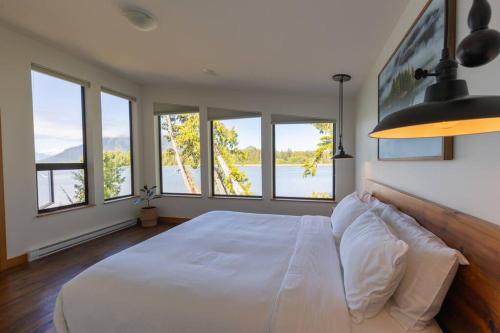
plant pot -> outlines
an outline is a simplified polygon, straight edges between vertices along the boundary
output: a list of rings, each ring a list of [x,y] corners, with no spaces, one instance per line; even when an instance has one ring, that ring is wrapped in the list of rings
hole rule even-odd
[[[158,211],[156,207],[145,207],[140,210],[140,216],[141,226],[144,227],[152,227],[157,225],[158,221]]]

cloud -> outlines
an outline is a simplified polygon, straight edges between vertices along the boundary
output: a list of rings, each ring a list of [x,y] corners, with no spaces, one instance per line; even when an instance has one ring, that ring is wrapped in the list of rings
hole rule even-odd
[[[129,135],[130,134],[128,129],[118,128],[106,128],[108,129],[103,129],[103,137],[114,138],[128,137]]]
[[[72,141],[82,141],[83,136],[82,129],[81,125],[77,124],[62,124],[59,122],[54,122],[46,120],[41,119],[35,115],[34,124],[34,131],[36,139],[56,139]]]

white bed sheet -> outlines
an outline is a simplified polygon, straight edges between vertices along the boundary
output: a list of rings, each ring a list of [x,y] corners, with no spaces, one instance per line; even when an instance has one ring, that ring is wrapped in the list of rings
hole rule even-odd
[[[352,329],[344,297],[339,262],[330,228],[330,219],[323,217],[265,215],[228,212],[211,212],[110,257],[91,267],[63,286],[56,303],[54,322],[59,333],[101,332],[105,333],[116,332],[192,332],[271,332],[275,333],[312,332],[347,333]]]
[[[391,304],[391,300],[379,314],[372,318],[366,319],[359,324],[352,323],[352,333],[407,333],[411,332],[426,333],[442,333],[442,331],[437,323],[432,319],[431,324],[424,329],[419,331],[406,331],[395,319],[391,317],[388,311]]]

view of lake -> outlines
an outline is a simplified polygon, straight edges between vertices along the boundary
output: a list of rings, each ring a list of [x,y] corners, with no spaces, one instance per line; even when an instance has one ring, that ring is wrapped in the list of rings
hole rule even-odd
[[[299,197],[311,197],[313,192],[323,192],[328,193],[331,197],[333,187],[332,170],[332,166],[318,166],[316,177],[310,177],[304,178],[303,173],[304,169],[300,166],[278,165],[276,169],[276,196]],[[184,184],[176,166],[170,166],[168,167],[163,167],[163,188],[164,192],[181,193],[185,192]],[[251,183],[251,190],[254,195],[262,195],[262,187],[261,166],[244,166],[239,168],[245,172]],[[200,169],[192,170],[196,184],[200,189]]]
[[[332,177],[332,166],[318,166],[316,177],[303,178],[303,168],[300,166],[277,166],[276,173],[276,195],[286,197],[311,197],[313,192],[324,192],[332,195],[333,182]],[[75,192],[75,181],[73,173],[76,171],[64,171],[54,175],[54,180],[56,185],[54,189],[54,196],[56,205],[64,205],[71,204],[66,194],[72,196]],[[177,167],[173,166],[163,167],[163,185],[164,191],[175,193],[181,193],[185,192],[184,185],[178,171]],[[261,195],[262,187],[261,166],[245,166],[240,168],[245,172],[251,183],[251,190],[254,195]],[[39,202],[41,206],[49,202],[50,194],[50,187],[47,175],[42,172],[38,172],[38,184]],[[123,172],[125,178],[120,195],[127,194],[131,182],[130,169],[126,168]],[[192,175],[200,189],[200,169],[194,169]]]
[[[50,206],[68,205],[72,203],[68,198],[68,196],[72,197],[75,195],[75,173],[80,172],[76,170],[64,170],[60,171],[54,171],[54,182],[55,186],[54,191],[54,204]],[[49,203],[50,197],[50,188],[48,172],[38,172],[37,176],[38,196],[39,207]],[[130,190],[131,177],[130,168],[124,168],[122,174],[125,178],[125,182],[121,186],[120,196],[128,194]],[[78,202],[73,198],[72,199],[74,203]]]

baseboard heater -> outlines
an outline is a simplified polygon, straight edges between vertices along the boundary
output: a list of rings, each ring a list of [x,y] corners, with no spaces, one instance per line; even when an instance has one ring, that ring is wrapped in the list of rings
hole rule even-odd
[[[27,255],[28,255],[28,261],[33,261],[39,259],[75,246],[107,235],[130,227],[136,225],[138,219],[131,219],[123,222],[99,229],[62,241],[49,245],[36,249],[30,250]]]

